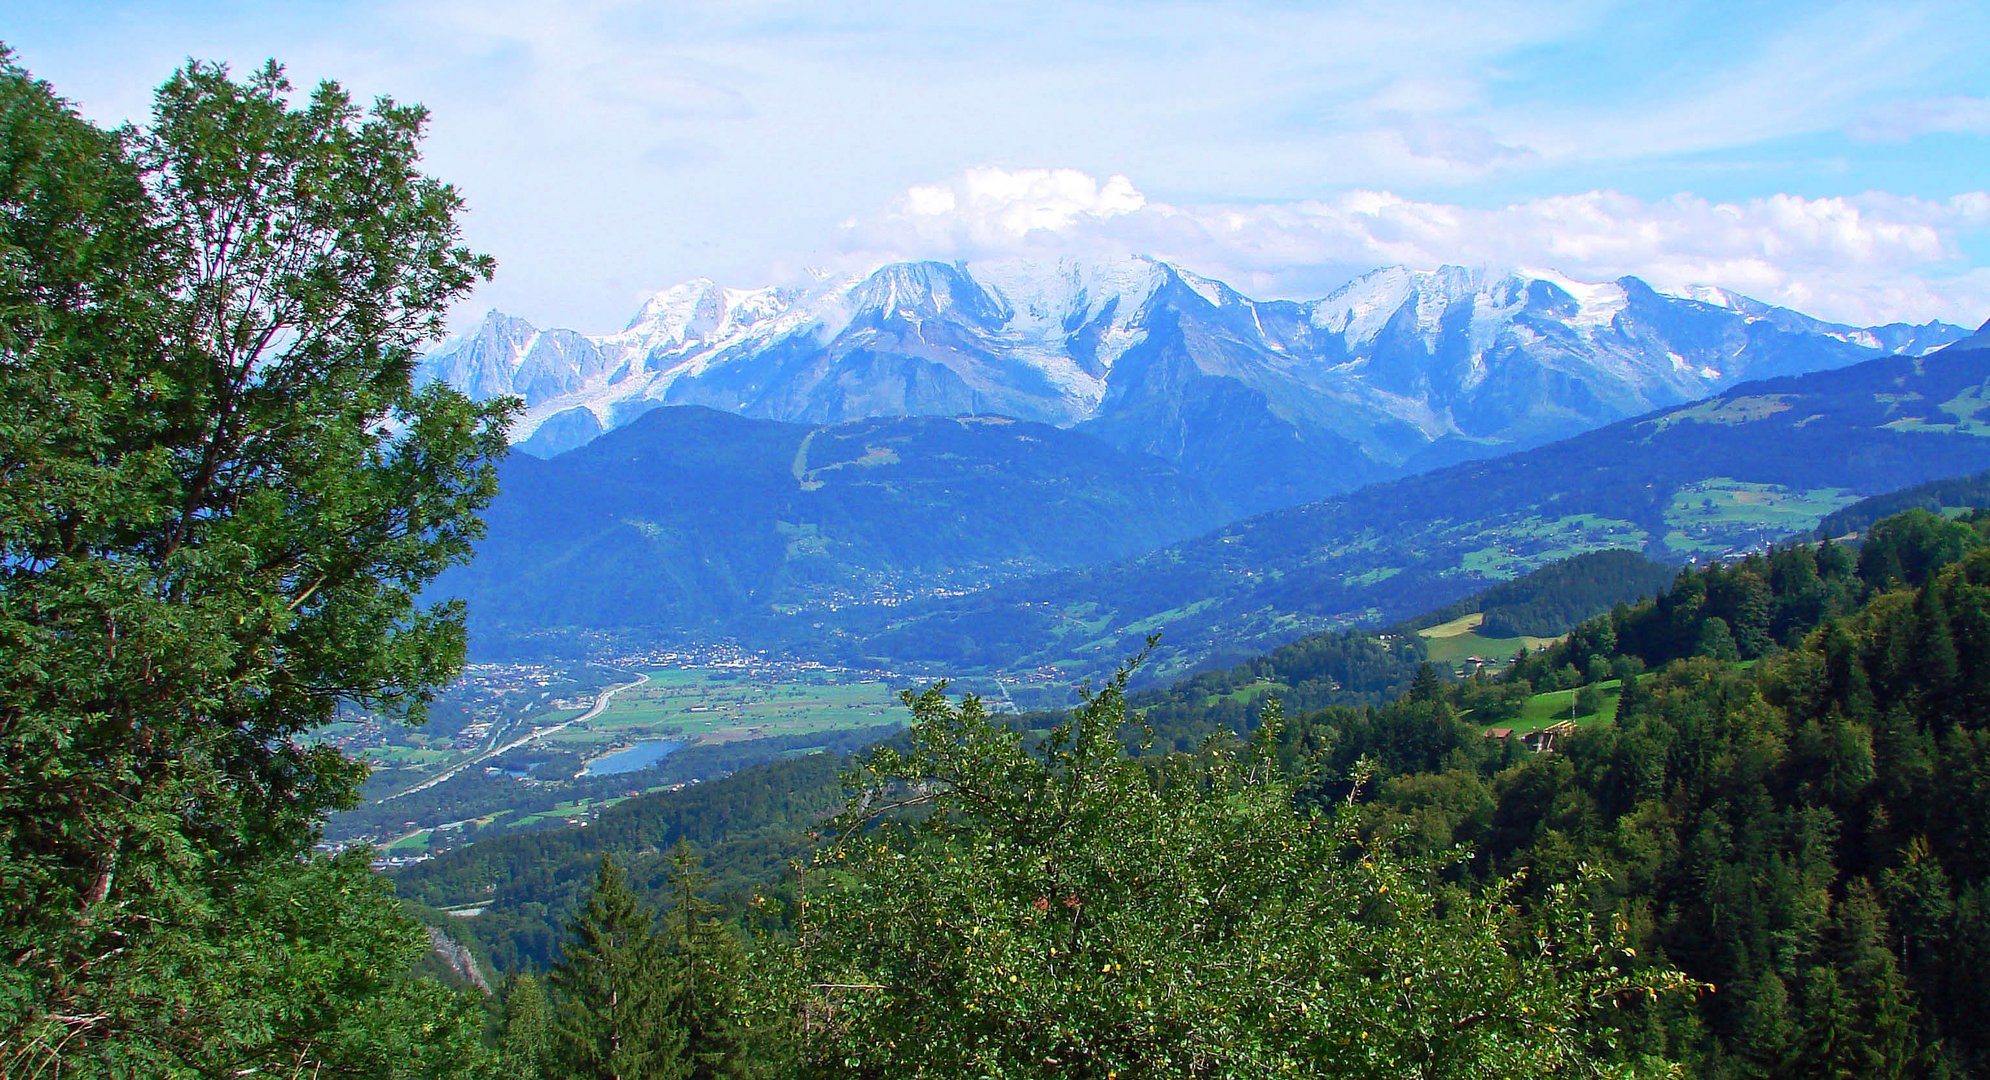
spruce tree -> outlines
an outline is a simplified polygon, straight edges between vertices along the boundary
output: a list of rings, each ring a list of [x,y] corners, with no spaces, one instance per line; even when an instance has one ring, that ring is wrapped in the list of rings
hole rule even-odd
[[[560,1075],[554,1056],[554,1038],[552,1009],[545,986],[537,976],[527,971],[515,977],[507,987],[504,996],[503,1022],[499,1044],[502,1071],[512,1080],[553,1080]]]
[[[680,841],[670,856],[670,890],[674,904],[664,920],[663,944],[667,961],[666,1012],[673,1026],[683,1031],[691,1080],[719,1080],[749,1075],[749,1043],[742,1022],[741,986],[746,958],[736,935],[719,917],[719,907],[705,897],[710,882],[688,841]]]
[[[653,912],[634,894],[621,867],[605,854],[583,913],[571,924],[561,960],[551,974],[556,1054],[563,1076],[604,1080],[677,1080],[689,1076],[685,1031],[671,1022],[666,1006],[664,972]]]
[[[1869,880],[1853,879],[1835,913],[1830,953],[1847,989],[1860,1004],[1859,1076],[1876,1078],[1890,1078],[1920,1075],[1923,1058],[1914,1029],[1915,1002],[1896,961],[1889,918]]]

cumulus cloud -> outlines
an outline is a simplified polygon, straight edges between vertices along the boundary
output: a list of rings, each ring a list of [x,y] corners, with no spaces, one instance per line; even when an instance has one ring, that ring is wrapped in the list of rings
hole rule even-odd
[[[1075,169],[1007,169],[983,167],[969,169],[952,181],[909,188],[893,210],[894,221],[931,243],[997,248],[1009,244],[1028,243],[1041,234],[1059,234],[1142,210],[1146,200],[1125,176],[1114,175],[1103,182]]]
[[[1430,267],[1445,264],[1548,268],[1591,281],[1635,274],[1663,290],[1713,284],[1831,319],[1859,323],[1940,318],[1975,324],[1990,314],[1990,272],[1967,266],[1962,244],[1990,229],[1990,194],[1975,191],[1943,200],[1879,194],[1814,198],[1785,194],[1727,203],[1684,194],[1654,201],[1606,190],[1549,196],[1487,208],[1412,199],[1379,190],[1356,189],[1325,199],[1249,204],[1172,204],[1148,198],[1124,176],[1098,179],[1076,170],[981,167],[944,182],[911,188],[882,214],[845,224],[843,252],[853,263],[905,258],[971,259],[1008,256],[1149,254],[1228,281],[1260,296],[1318,296],[1357,273],[1383,265]]]

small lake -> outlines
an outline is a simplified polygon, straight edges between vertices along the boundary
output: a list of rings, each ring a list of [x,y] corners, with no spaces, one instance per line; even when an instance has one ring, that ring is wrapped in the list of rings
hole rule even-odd
[[[579,775],[584,776],[607,776],[638,771],[655,765],[684,744],[679,741],[655,740],[635,743],[628,748],[604,755],[589,762]]]

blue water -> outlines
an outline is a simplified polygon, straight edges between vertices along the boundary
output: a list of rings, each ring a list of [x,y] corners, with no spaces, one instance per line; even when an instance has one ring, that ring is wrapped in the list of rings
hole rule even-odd
[[[595,759],[581,772],[580,776],[596,776],[613,775],[638,771],[655,765],[684,744],[678,741],[656,740],[637,743],[625,749]]]

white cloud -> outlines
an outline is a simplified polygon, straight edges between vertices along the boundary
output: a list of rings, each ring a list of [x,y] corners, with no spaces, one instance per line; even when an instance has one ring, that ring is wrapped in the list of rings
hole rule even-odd
[[[1172,204],[1149,199],[1122,175],[1102,182],[1077,170],[979,167],[946,182],[912,187],[883,214],[845,225],[843,255],[852,265],[901,258],[977,258],[1010,255],[1155,255],[1267,296],[1318,296],[1355,273],[1390,263],[1425,268],[1443,264],[1546,267],[1592,281],[1633,274],[1662,289],[1718,285],[1824,317],[1855,323],[1941,318],[1975,325],[1990,313],[1990,272],[1966,266],[1964,240],[1990,230],[1990,193],[1973,192],[1942,200],[1883,194],[1813,198],[1784,194],[1727,203],[1684,194],[1654,201],[1603,190],[1530,199],[1490,208],[1411,199],[1380,190],[1356,189],[1325,199],[1255,204]]]
[[[981,167],[969,169],[950,182],[910,187],[893,212],[893,217],[916,233],[936,241],[982,245],[1027,242],[1038,232],[1056,233],[1138,211],[1145,205],[1144,197],[1125,176],[1114,175],[1104,182],[1075,169],[1008,169]]]

